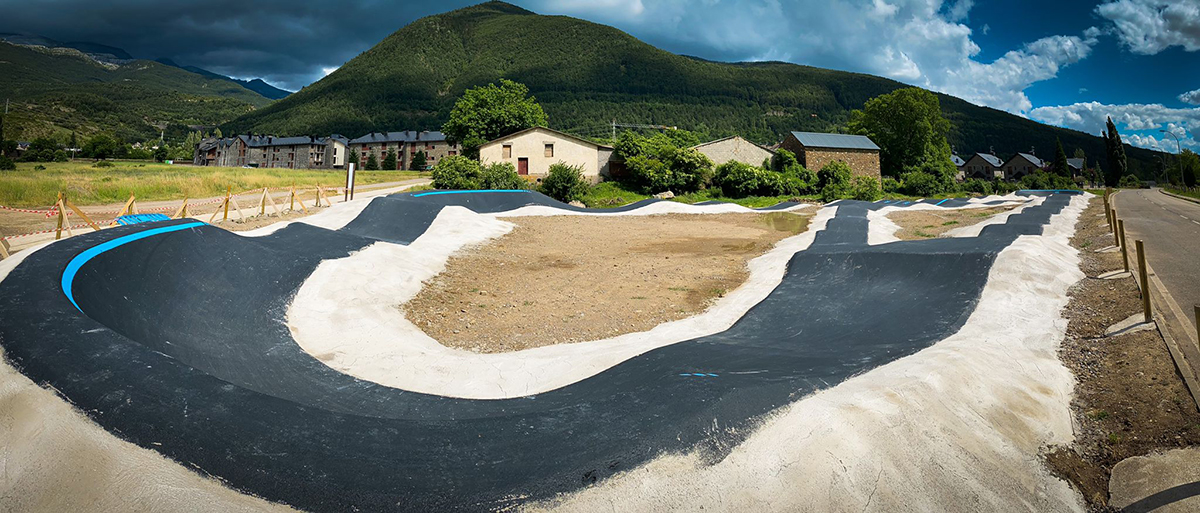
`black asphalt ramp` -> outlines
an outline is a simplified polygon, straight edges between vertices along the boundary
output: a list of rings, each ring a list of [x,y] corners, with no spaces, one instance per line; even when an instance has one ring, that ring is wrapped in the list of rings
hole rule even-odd
[[[811,247],[792,256],[782,283],[727,331],[646,352],[590,378],[547,393],[504,400],[464,400],[389,388],[339,373],[302,351],[286,327],[286,307],[321,260],[341,258],[378,241],[407,244],[423,234],[442,207],[459,206],[478,212],[500,212],[531,204],[580,211],[536,193],[477,192],[440,194],[416,193],[376,198],[346,227],[332,231],[296,222],[265,237],[245,237],[187,219],[119,227],[65,239],[29,255],[0,285],[0,342],[13,364],[30,379],[56,390],[111,433],[220,478],[234,488],[306,510],[489,510],[579,489],[662,454],[699,450],[713,462],[725,456],[763,414],[864,371],[919,351],[957,331],[974,309],[996,255],[1021,234],[1036,234],[1071,198],[1058,193],[974,237],[866,245],[866,212],[889,204],[845,201]]]

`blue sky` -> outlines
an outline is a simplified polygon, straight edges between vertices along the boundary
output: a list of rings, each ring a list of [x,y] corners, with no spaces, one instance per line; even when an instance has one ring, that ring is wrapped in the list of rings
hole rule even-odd
[[[1200,0],[511,0],[537,13],[568,15],[615,26],[647,42],[673,52],[722,61],[778,60],[885,76],[1050,124],[1098,133],[1111,115],[1132,144],[1175,152],[1174,140],[1158,132],[1168,128],[1183,138],[1184,147],[1200,148]],[[276,85],[293,90],[313,82],[414,19],[476,3],[463,0],[351,0],[333,3],[320,0],[210,0],[203,5],[167,0],[0,0],[0,32],[35,34],[66,41],[89,41],[121,47],[141,58],[165,57],[240,78],[260,77]]]

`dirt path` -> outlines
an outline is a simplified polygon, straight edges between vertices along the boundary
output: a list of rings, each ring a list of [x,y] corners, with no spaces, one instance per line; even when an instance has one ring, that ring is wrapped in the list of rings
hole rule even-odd
[[[1179,447],[1200,444],[1200,414],[1175,368],[1166,344],[1157,329],[1104,338],[1104,329],[1142,310],[1137,287],[1130,276],[1110,280],[1096,279],[1102,273],[1123,268],[1120,252],[1096,253],[1097,249],[1112,245],[1113,238],[1105,223],[1101,198],[1094,198],[1080,220],[1072,245],[1080,250],[1081,269],[1088,277],[1073,287],[1065,315],[1068,320],[1067,334],[1059,352],[1061,358],[1078,380],[1072,405],[1076,428],[1076,442],[1072,446],[1052,448],[1047,457],[1050,467],[1077,487],[1094,510],[1106,510],[1109,494],[1109,477],[1114,465],[1126,458]]]
[[[429,282],[415,298],[402,307],[408,318],[433,338],[448,346],[486,353],[519,350],[546,345],[594,340],[647,330],[659,324],[700,313],[714,299],[739,286],[747,277],[746,261],[765,253],[779,240],[806,230],[810,217],[787,213],[766,214],[672,215],[606,217],[584,216],[525,217],[508,219],[518,225],[511,233],[486,245],[466,249],[450,258],[445,271]]]
[[[953,229],[977,224],[986,220],[991,216],[1010,211],[1017,206],[1011,206],[988,208],[918,210],[902,210],[894,212],[888,214],[888,218],[902,228],[894,234],[901,240],[921,240],[937,237]]]

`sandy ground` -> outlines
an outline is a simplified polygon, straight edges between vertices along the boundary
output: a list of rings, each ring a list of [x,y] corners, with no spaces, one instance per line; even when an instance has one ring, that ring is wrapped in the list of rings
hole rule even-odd
[[[516,226],[511,233],[489,243],[466,248],[451,257],[444,271],[428,282],[419,295],[401,307],[408,319],[436,340],[448,346],[486,353],[521,350],[547,345],[601,339],[644,330],[703,311],[713,300],[740,286],[748,276],[747,261],[762,254],[784,238],[805,231],[810,217],[789,213],[693,215],[675,214],[629,217],[566,216],[509,218]]]
[[[1010,211],[1016,208],[1016,204],[1002,207],[962,209],[912,210],[900,210],[889,213],[887,217],[901,228],[894,235],[901,240],[920,240],[942,236],[952,230],[984,222],[990,217]]]
[[[1077,378],[1072,408],[1076,440],[1074,444],[1053,448],[1047,456],[1049,466],[1076,486],[1095,510],[1109,505],[1109,476],[1116,464],[1127,458],[1200,443],[1200,414],[1176,370],[1164,340],[1157,330],[1145,331],[1104,338],[1104,329],[1142,310],[1137,287],[1130,276],[1107,280],[1094,278],[1102,273],[1123,268],[1120,252],[1098,253],[1094,250],[1112,245],[1113,239],[1104,220],[1102,199],[1096,198],[1082,217],[1077,235],[1072,240],[1072,245],[1081,250],[1081,268],[1089,277],[1070,289],[1071,300],[1065,312],[1069,322],[1067,337],[1060,350],[1060,356]]]

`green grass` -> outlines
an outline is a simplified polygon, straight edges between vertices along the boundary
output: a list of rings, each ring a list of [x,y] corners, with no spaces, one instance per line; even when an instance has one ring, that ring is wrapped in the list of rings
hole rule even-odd
[[[1200,188],[1194,188],[1190,190],[1184,188],[1170,187],[1164,187],[1165,190],[1173,194],[1184,196],[1197,199],[1200,199]]]
[[[311,186],[315,185],[338,186],[344,184],[344,172],[339,170],[298,170],[178,166],[140,161],[114,161],[114,166],[98,168],[86,160],[64,163],[19,163],[16,171],[0,171],[0,205],[15,207],[45,207],[53,205],[59,192],[64,192],[76,205],[90,205],[122,202],[134,193],[140,201],[177,200],[184,197],[201,198],[222,195],[230,186],[235,193],[260,187]],[[396,181],[429,175],[411,171],[357,171],[357,185],[365,185]],[[34,170],[37,165],[46,166],[45,170]]]

